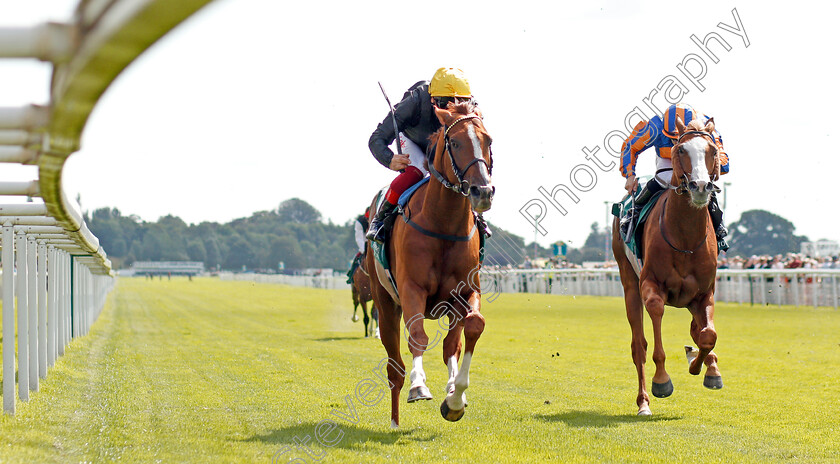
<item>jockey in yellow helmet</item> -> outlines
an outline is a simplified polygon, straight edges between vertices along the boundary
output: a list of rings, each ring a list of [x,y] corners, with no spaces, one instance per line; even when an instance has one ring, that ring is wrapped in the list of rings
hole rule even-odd
[[[394,112],[399,134],[395,133],[393,121],[390,112],[372,134],[369,140],[369,149],[380,164],[392,170],[401,172],[393,181],[379,210],[371,221],[369,230],[366,235],[367,239],[381,242],[384,238],[384,220],[394,209],[400,196],[406,189],[424,178],[427,173],[424,162],[429,143],[429,137],[442,126],[435,113],[433,105],[445,110],[449,104],[473,100],[469,84],[462,70],[455,68],[439,68],[430,81],[420,81],[411,86],[405,93],[401,101],[395,105]],[[403,155],[395,154],[388,146],[398,138]]]

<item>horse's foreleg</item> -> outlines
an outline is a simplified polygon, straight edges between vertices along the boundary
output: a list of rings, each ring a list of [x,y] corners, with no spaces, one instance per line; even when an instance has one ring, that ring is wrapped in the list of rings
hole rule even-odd
[[[454,387],[441,404],[441,412],[444,418],[451,421],[458,421],[463,415],[466,404],[464,392],[469,387],[469,370],[475,346],[485,327],[485,320],[480,311],[480,294],[474,292],[469,299],[470,308],[463,322],[463,330],[465,341],[464,353],[461,361],[461,365],[456,374],[453,385]],[[452,361],[448,360],[448,364]]]
[[[654,396],[661,398],[670,396],[673,392],[673,385],[665,367],[666,354],[663,346],[662,337],[661,325],[664,312],[664,299],[661,291],[656,284],[646,281],[641,284],[641,296],[648,313],[651,319],[654,336],[654,350],[652,356],[655,366],[655,371],[652,381],[651,391]]]
[[[412,367],[409,377],[411,381],[407,402],[411,403],[420,400],[431,400],[433,396],[426,385],[426,376],[423,366],[423,354],[430,348],[424,326],[425,294],[421,289],[408,285],[403,285],[401,298],[403,305],[403,312],[409,349],[413,356]]]
[[[452,316],[446,318],[449,320],[447,336],[444,340],[443,353],[443,361],[448,370],[448,381],[446,387],[445,394],[448,395],[454,392],[455,379],[458,372],[458,361],[460,358],[462,346],[461,340],[461,336],[463,329],[463,325],[455,322]],[[443,317],[438,321],[444,321]]]
[[[690,330],[691,335],[698,348],[697,352],[689,353],[689,370],[692,375],[699,375],[703,364],[707,365],[706,375],[704,379],[704,386],[711,389],[720,389],[723,385],[720,371],[717,365],[717,357],[713,350],[716,343],[717,336],[714,326],[713,318],[714,312],[714,297],[712,292],[698,299],[688,307],[693,317]],[[692,361],[690,357],[697,355]]]
[[[358,293],[354,284],[352,287],[351,285],[351,290],[354,307],[353,316],[352,314],[351,321],[355,322],[359,320],[358,319],[357,315],[356,315],[359,303]]]
[[[638,408],[637,415],[650,415],[651,413],[649,405],[650,401],[646,389],[645,365],[646,359],[647,342],[644,336],[644,325],[642,304],[638,287],[631,284],[625,285],[625,302],[627,317],[629,323],[631,327],[631,353],[634,364],[636,366],[638,381],[638,392],[636,401]]]
[[[688,308],[692,316],[692,320],[690,328],[690,333],[692,338],[697,345],[698,352],[689,365],[689,372],[693,375],[698,375],[707,356],[711,352],[715,345],[717,336],[714,328],[713,317],[714,307],[712,294],[706,294],[691,303]]]
[[[370,319],[368,315],[367,305],[365,301],[360,301],[360,305],[361,305],[363,311],[364,333],[365,338],[369,337],[369,332],[368,328],[370,321]]]

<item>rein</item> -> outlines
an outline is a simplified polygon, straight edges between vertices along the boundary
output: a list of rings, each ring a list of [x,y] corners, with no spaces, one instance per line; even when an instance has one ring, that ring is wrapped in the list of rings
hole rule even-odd
[[[703,238],[699,244],[692,250],[686,250],[680,249],[673,245],[669,239],[666,233],[663,218],[664,220],[665,211],[667,203],[667,195],[664,201],[659,220],[659,226],[660,232],[663,238],[668,245],[675,251],[686,254],[692,254],[698,250],[704,243],[705,245],[708,235],[708,228],[705,229],[705,233]]]
[[[483,158],[474,158],[467,164],[463,170],[458,167],[450,148],[450,141],[448,135],[449,131],[456,126],[459,122],[471,119],[481,119],[481,117],[475,114],[461,116],[446,128],[443,135],[445,143],[445,147],[444,151],[449,155],[449,161],[458,182],[457,186],[451,182],[433,166],[433,163],[428,163],[429,173],[446,188],[465,196],[469,196],[469,183],[464,180],[463,177],[471,166],[479,162],[483,162],[492,176],[492,166],[486,162]]]

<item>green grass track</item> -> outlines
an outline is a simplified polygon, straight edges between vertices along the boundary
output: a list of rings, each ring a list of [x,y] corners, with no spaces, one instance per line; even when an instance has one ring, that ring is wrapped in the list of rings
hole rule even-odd
[[[121,278],[89,336],[73,341],[27,404],[19,402],[16,417],[0,415],[0,462],[269,462],[278,454],[277,462],[373,462],[402,463],[635,462],[639,463],[840,462],[840,312],[825,309],[719,304],[716,311],[717,349],[726,388],[713,392],[702,387],[702,376],[689,376],[682,346],[690,342],[688,310],[668,308],[663,324],[663,336],[675,393],[668,399],[651,398],[652,417],[635,416],[636,377],[630,354],[630,333],[621,299],[508,294],[482,306],[488,323],[472,364],[466,416],[456,424],[443,421],[438,410],[447,377],[439,346],[431,350],[424,362],[434,401],[411,404],[401,403],[401,430],[389,429],[389,402],[386,396],[376,403],[376,393],[385,391],[373,370],[386,355],[378,339],[363,339],[361,323],[352,323],[350,291],[333,291],[204,279],[149,280]],[[370,389],[366,404],[356,397],[357,390]],[[437,322],[427,321],[427,328],[433,338]],[[412,365],[404,342],[404,360]],[[647,332],[651,352],[652,338],[648,321]],[[649,379],[654,365],[648,362]]]

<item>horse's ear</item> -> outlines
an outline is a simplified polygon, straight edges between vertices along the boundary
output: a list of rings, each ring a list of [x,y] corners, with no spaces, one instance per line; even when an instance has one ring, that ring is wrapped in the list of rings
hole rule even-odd
[[[448,125],[447,122],[450,117],[451,119],[451,114],[448,110],[437,108],[439,107],[435,106],[433,108],[435,112],[438,119],[444,127]]]
[[[682,135],[685,131],[686,127],[682,119],[678,116],[677,116],[675,121],[675,125],[677,129],[679,135]]]
[[[704,128],[704,131],[711,134],[715,130],[715,126],[713,117],[707,121],[707,122]]]

